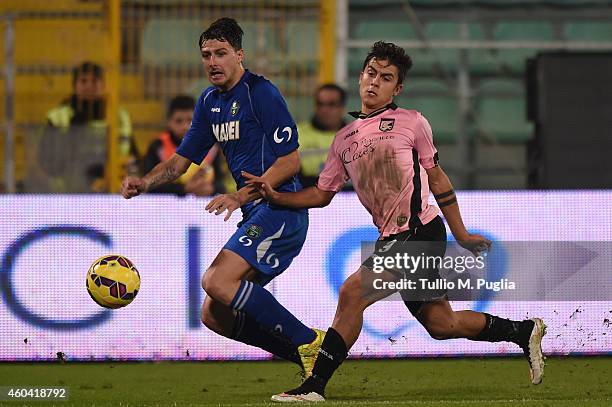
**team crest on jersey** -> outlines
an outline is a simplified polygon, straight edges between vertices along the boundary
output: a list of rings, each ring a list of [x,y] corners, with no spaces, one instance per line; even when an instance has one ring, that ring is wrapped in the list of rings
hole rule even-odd
[[[246,231],[246,233],[249,237],[254,238],[258,238],[261,234],[263,232],[263,228],[261,226],[255,225],[251,225]]]
[[[384,131],[382,132],[387,132],[392,130],[394,126],[395,119],[391,118],[381,118],[379,126],[379,130]]]
[[[401,215],[397,217],[397,225],[401,227],[402,226],[406,223],[408,219],[407,216],[403,215]]]
[[[236,100],[235,99],[232,103],[230,113],[231,111],[231,115],[234,116],[236,115],[238,111],[240,106],[238,101]]]

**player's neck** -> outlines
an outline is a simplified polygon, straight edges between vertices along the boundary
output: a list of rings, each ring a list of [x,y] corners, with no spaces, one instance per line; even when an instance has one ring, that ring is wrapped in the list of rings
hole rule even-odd
[[[368,107],[364,104],[362,103],[361,109],[361,113],[367,116],[374,112],[379,111],[382,109],[386,108],[388,106],[392,103],[393,103],[393,99],[389,101],[372,107]]]
[[[232,89],[239,83],[245,72],[245,68],[241,65],[239,70],[235,78],[230,82],[223,86],[218,87],[222,92],[226,92]]]

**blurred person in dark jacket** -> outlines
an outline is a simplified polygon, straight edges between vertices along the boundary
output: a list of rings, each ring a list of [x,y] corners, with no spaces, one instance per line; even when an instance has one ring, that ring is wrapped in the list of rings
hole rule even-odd
[[[166,129],[149,146],[143,161],[143,169],[146,174],[158,164],[165,161],[173,155],[190,127],[196,102],[192,96],[175,96],[170,102],[168,108]],[[200,166],[192,164],[187,171],[176,182],[167,184],[149,192],[152,193],[163,193],[179,195],[191,194],[201,196],[209,196],[215,192],[215,172],[213,168],[214,161],[218,161],[217,156],[217,148],[213,147]]]

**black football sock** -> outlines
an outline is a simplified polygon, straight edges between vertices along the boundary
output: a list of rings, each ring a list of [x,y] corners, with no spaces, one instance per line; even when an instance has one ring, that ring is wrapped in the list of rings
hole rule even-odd
[[[327,332],[324,340],[320,349],[313,369],[312,376],[308,377],[299,387],[284,393],[293,395],[306,394],[312,392],[316,392],[324,397],[325,387],[333,374],[344,360],[347,356],[348,352],[344,341],[337,331],[330,327]]]
[[[241,312],[237,312],[234,326],[231,338],[246,344],[258,347],[281,358],[295,363],[301,366],[302,365],[297,348],[290,340],[279,332],[269,330],[247,315]]]
[[[347,347],[343,339],[337,331],[330,327],[327,332],[317,357],[312,374],[312,381],[316,384],[316,388],[322,395],[328,382],[334,373],[347,357],[348,352]]]
[[[495,316],[485,313],[483,313],[486,319],[485,327],[483,329],[479,334],[472,338],[467,338],[472,340],[479,341],[496,342],[505,341],[512,342],[522,347],[526,346],[534,326],[534,322],[529,320],[523,321],[514,321]]]

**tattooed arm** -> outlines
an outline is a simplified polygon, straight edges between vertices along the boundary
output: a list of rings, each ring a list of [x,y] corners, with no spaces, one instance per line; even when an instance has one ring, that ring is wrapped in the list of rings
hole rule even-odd
[[[143,178],[133,177],[126,177],[123,181],[121,187],[121,193],[124,198],[128,199],[175,180],[183,174],[189,167],[191,163],[190,160],[175,153],[166,161],[160,163],[156,166],[147,174]]]
[[[465,227],[460,212],[454,189],[448,177],[438,164],[432,168],[426,169],[430,191],[433,193],[438,205],[444,216],[457,242],[463,247],[471,251],[476,255],[480,255],[480,253],[489,249],[491,245],[490,241],[482,236],[475,234],[470,234]]]

